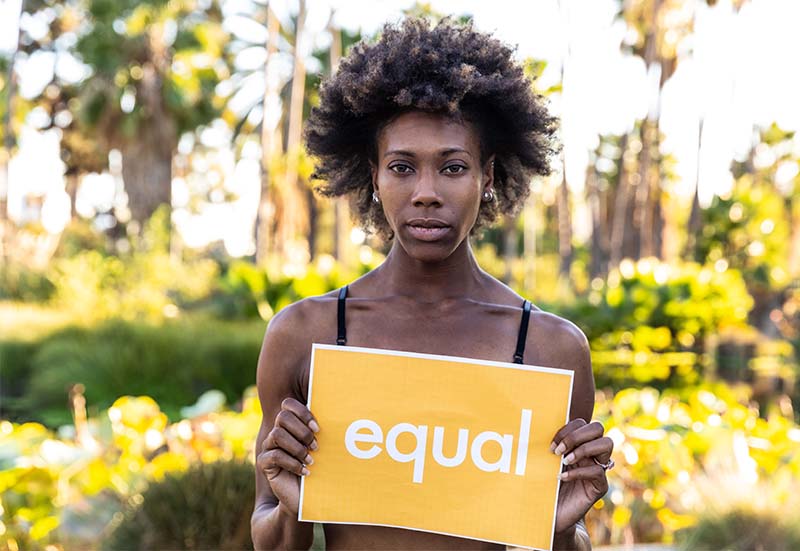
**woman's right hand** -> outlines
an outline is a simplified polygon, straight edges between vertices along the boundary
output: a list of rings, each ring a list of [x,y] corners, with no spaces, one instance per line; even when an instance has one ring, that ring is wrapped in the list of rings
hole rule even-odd
[[[310,452],[315,451],[318,445],[314,434],[319,431],[319,426],[307,407],[293,398],[285,398],[281,404],[281,408],[275,419],[274,426],[265,439],[257,459],[258,469],[263,472],[273,493],[279,501],[279,506],[295,517],[298,513],[300,488],[299,477],[310,474],[307,466],[314,464]]]

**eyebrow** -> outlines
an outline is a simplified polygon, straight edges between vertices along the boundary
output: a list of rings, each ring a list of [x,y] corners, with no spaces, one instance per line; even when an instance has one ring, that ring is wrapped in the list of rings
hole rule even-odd
[[[416,154],[414,152],[407,150],[396,149],[388,151],[384,154],[384,158],[393,155],[401,155],[411,157],[416,157]],[[448,155],[452,153],[465,153],[471,157],[470,152],[462,148],[455,147],[451,148],[444,149],[439,152],[439,156],[443,157]]]

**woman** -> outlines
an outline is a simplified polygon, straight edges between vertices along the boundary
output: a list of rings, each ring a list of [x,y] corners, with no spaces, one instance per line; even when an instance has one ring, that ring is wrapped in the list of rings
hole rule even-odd
[[[258,364],[257,383],[264,416],[257,440],[257,494],[251,532],[256,548],[308,548],[313,542],[312,524],[298,522],[299,478],[313,471],[314,435],[320,428],[306,404],[311,343],[342,344],[529,364],[574,370],[574,386],[569,423],[554,435],[551,451],[565,457],[556,516],[554,549],[591,548],[581,518],[608,489],[605,470],[611,466],[612,443],[599,423],[590,423],[594,402],[594,386],[586,337],[572,323],[539,310],[477,266],[468,236],[500,215],[513,214],[525,201],[531,176],[548,174],[555,122],[512,57],[512,50],[490,36],[445,20],[432,29],[422,20],[409,20],[396,27],[386,26],[377,44],[356,46],[337,72],[322,88],[320,105],[310,114],[306,134],[308,151],[317,158],[317,176],[326,182],[320,191],[327,196],[350,195],[361,223],[392,242],[386,262],[340,291],[302,300],[279,312],[269,323]],[[494,544],[416,531],[370,526],[326,525],[327,548],[470,549],[499,548]]]

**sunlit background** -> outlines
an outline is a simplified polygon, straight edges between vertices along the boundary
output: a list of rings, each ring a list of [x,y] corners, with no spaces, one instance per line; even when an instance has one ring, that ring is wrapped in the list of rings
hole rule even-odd
[[[587,517],[594,544],[692,549],[800,549],[800,446],[798,364],[800,350],[800,80],[796,67],[800,54],[800,3],[793,0],[603,0],[471,1],[147,0],[0,0],[0,550],[113,548],[123,541],[147,548],[248,548],[253,448],[261,413],[254,389],[256,360],[266,324],[275,312],[295,301],[335,289],[380,264],[388,246],[353,223],[346,201],[314,196],[313,163],[301,147],[302,122],[318,100],[318,86],[356,41],[377,38],[383,25],[414,14],[435,22],[448,14],[508,42],[559,120],[562,150],[553,160],[553,175],[531,182],[531,194],[518,216],[476,236],[472,245],[483,268],[541,306],[576,322],[589,338],[598,392],[595,414],[616,443],[611,488]],[[187,506],[186,496],[200,489],[206,505]]]

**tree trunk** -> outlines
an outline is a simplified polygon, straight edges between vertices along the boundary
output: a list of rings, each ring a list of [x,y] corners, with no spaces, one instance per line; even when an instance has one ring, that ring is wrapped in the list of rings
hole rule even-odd
[[[269,77],[270,64],[277,49],[280,27],[279,21],[268,5],[267,10],[267,25],[268,35],[266,47],[267,55],[265,62],[265,86],[262,104],[261,155],[260,170],[261,190],[256,220],[256,264],[264,267],[273,248],[272,238],[274,225],[275,201],[271,193],[271,182],[269,165],[272,157],[274,145],[274,130],[267,125],[267,111],[272,99],[276,96],[277,92]]]
[[[159,132],[148,125],[139,129],[139,140],[127,142],[122,147],[122,174],[132,220],[139,222],[140,230],[161,204],[171,205],[172,149],[160,145],[157,139],[148,139],[148,135]]]
[[[349,265],[348,253],[349,245],[349,237],[352,227],[347,199],[343,197],[339,197],[334,200],[334,214],[335,218],[334,233],[334,256],[340,262]],[[336,73],[342,56],[342,41],[341,30],[337,28],[333,25],[333,11],[328,25],[328,29],[331,34],[332,39],[330,49],[330,65],[332,75]]]
[[[172,156],[176,145],[176,132],[174,123],[168,114],[163,101],[162,92],[163,78],[152,63],[145,63],[143,67],[143,74],[138,95],[141,99],[145,115],[139,124],[135,138],[121,140],[119,145],[122,155],[122,174],[132,219],[138,222],[141,229],[159,206],[164,204],[171,208]]]
[[[696,249],[697,243],[697,238],[702,230],[701,209],[699,202],[699,192],[701,165],[701,158],[704,120],[701,116],[699,123],[698,130],[698,146],[696,158],[696,182],[688,224],[688,228],[686,245],[684,251],[684,257],[691,260],[700,261],[703,259],[698,258]]]
[[[79,181],[79,176],[75,173],[65,174],[65,190],[69,197],[70,201],[70,220],[73,221],[77,218],[76,204],[77,192]]]
[[[22,32],[18,27],[17,34],[17,44],[9,60],[6,78],[7,88],[6,107],[2,122],[3,134],[3,151],[0,151],[0,259],[5,259],[8,254],[8,244],[10,240],[11,225],[8,214],[8,194],[10,185],[9,166],[12,152],[16,144],[16,139],[13,127],[13,114],[14,100],[16,93],[16,82],[15,63],[18,53],[22,46],[21,42]],[[18,19],[18,24],[20,23],[24,12],[25,0],[21,0]]]
[[[607,261],[605,247],[603,241],[603,217],[600,194],[597,183],[598,176],[594,162],[587,167],[586,186],[587,199],[591,218],[592,229],[589,272],[592,279],[601,276]]]
[[[283,193],[286,200],[283,206],[283,213],[284,217],[279,240],[279,246],[283,248],[284,253],[288,252],[288,247],[298,243],[300,236],[307,235],[308,227],[308,207],[306,203],[307,193],[300,187],[306,184],[298,181],[298,165],[302,126],[302,121],[306,73],[303,56],[304,25],[306,16],[306,0],[300,0],[295,32],[294,63],[291,92],[288,128],[287,135],[287,165]],[[307,255],[310,259],[310,253],[307,240],[305,246]]]
[[[572,232],[571,217],[569,197],[569,190],[567,185],[565,164],[563,164],[562,175],[562,180],[558,192],[557,206],[558,216],[559,256],[560,257],[559,268],[559,278],[569,282],[573,254],[572,243]]]
[[[536,284],[536,257],[537,253],[536,234],[536,206],[538,202],[533,195],[526,202],[523,212],[523,230],[524,288],[526,292],[531,293],[535,290]]]
[[[628,136],[624,135],[619,143],[621,152],[617,177],[614,205],[612,216],[612,223],[609,248],[610,256],[608,271],[618,266],[623,257],[623,246],[626,234],[631,231],[625,229],[630,227],[628,215],[633,190],[628,177],[624,158],[628,145]]]
[[[504,264],[504,269],[503,282],[511,286],[513,277],[512,268],[513,261],[517,254],[517,249],[518,237],[516,229],[516,218],[507,217],[503,226],[502,235],[502,253]]]

